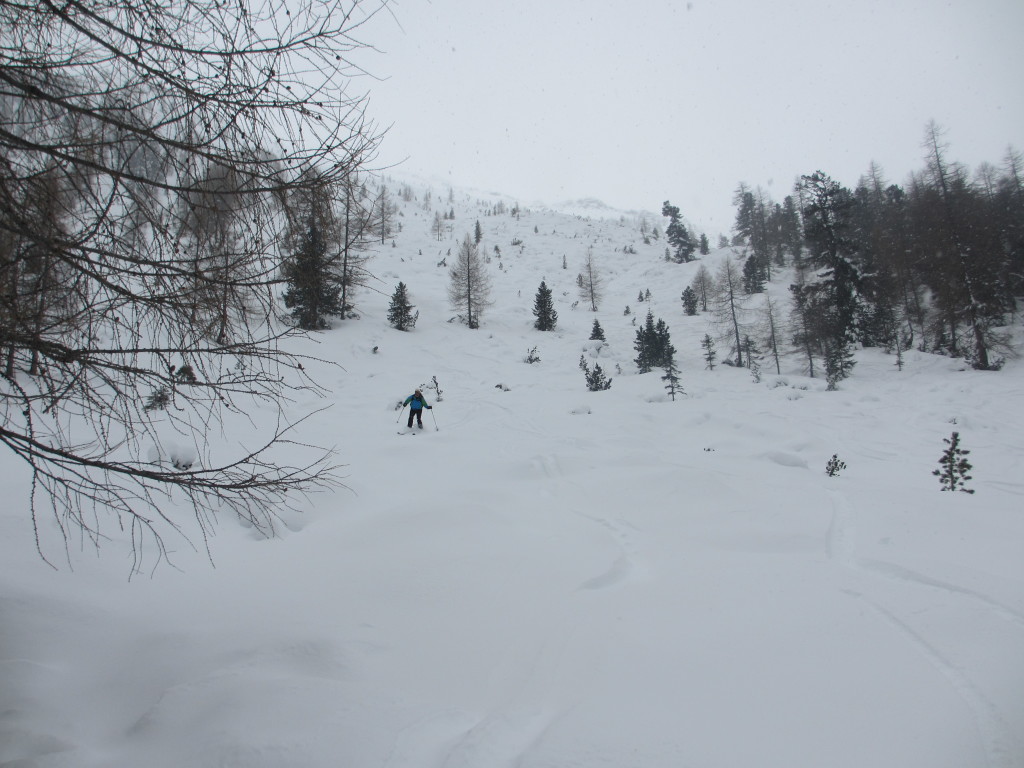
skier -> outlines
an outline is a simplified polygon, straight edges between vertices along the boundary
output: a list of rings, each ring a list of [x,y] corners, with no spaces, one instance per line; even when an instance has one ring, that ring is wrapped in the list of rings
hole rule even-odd
[[[407,405],[411,406],[407,424],[408,428],[412,428],[414,418],[416,419],[419,428],[423,429],[422,418],[422,408],[432,409],[432,406],[428,405],[420,389],[416,389],[414,393],[404,400],[403,407]]]

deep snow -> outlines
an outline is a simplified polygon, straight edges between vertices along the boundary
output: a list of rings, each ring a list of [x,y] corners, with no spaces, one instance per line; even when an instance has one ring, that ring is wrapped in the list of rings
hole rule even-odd
[[[698,266],[664,263],[664,242],[643,245],[633,216],[599,220],[538,208],[513,217],[483,215],[494,197],[432,189],[438,210],[455,209],[454,230],[439,244],[419,199],[401,206],[401,230],[371,261],[380,291],[359,294],[360,316],[301,344],[300,350],[339,363],[312,371],[332,394],[295,403],[293,416],[331,406],[303,428],[308,441],[337,448],[347,488],[303,501],[303,514],[284,514],[276,538],[265,540],[223,515],[211,548],[213,564],[183,541],[172,542],[174,565],[129,581],[129,548],[113,524],[98,556],[87,546],[55,572],[34,551],[24,472],[9,456],[0,457],[6,503],[0,518],[0,766],[181,768],[185,766],[406,768],[735,767],[1007,768],[1024,766],[1024,366],[1013,359],[998,373],[972,372],[961,361],[910,351],[901,372],[881,350],[859,350],[854,375],[832,393],[788,357],[781,377],[765,359],[759,384],[742,368],[704,368],[699,341],[710,328],[707,316],[684,317],[679,296]],[[480,219],[495,299],[478,331],[453,322],[442,259]],[[633,338],[649,307],[669,324],[686,395],[669,402],[658,373],[635,374]],[[972,453],[975,495],[941,492],[932,471],[953,429]],[[576,302],[575,277],[590,246],[607,284],[598,317],[609,340],[603,349],[587,342],[595,315]],[[406,436],[394,404],[435,376],[444,394],[415,437]],[[389,296],[402,279],[421,314],[415,331],[400,334],[385,323]],[[532,301],[542,278],[554,291],[560,322],[553,333],[533,331]],[[610,391],[588,393],[577,363],[584,352],[614,379]],[[833,453],[848,465],[836,478],[823,471]],[[713,267],[728,251],[714,251],[704,262]],[[535,345],[541,362],[522,361]],[[784,300],[785,279],[770,288]]]

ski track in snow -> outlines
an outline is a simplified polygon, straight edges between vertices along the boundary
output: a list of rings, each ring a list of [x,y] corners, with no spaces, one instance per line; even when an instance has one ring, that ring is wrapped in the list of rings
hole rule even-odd
[[[989,609],[994,614],[1005,620],[1024,628],[1024,616],[999,602],[979,592],[940,580],[932,578],[895,564],[874,560],[856,559],[857,566],[867,571],[907,583],[916,584],[941,590],[949,594],[965,596]]]
[[[946,678],[973,715],[980,740],[984,748],[988,768],[1024,768],[1024,744],[1018,743],[998,708],[970,678],[967,672],[942,653],[905,619],[864,594],[870,588],[862,582],[856,589],[842,590],[867,605],[901,635],[908,639],[921,655]],[[990,614],[1024,628],[1024,616],[982,593],[921,574],[895,564],[859,558],[856,554],[856,531],[855,516],[842,499],[832,496],[832,517],[827,537],[827,553],[829,558],[845,568],[909,585],[939,590],[949,595],[965,598],[985,608]]]
[[[383,768],[518,768],[543,740],[545,736],[573,707],[550,711],[552,705],[543,705],[538,702],[549,702],[576,626],[576,621],[570,612],[540,639],[534,652],[525,656],[529,661],[507,657],[492,669],[489,677],[498,691],[497,701],[481,714],[462,710],[449,710],[418,720],[401,731]],[[510,654],[519,657],[520,649]],[[526,675],[518,674],[525,668]]]
[[[576,515],[602,527],[609,532],[618,545],[621,553],[609,566],[605,571],[585,581],[576,590],[600,590],[615,586],[624,582],[640,571],[637,566],[639,559],[639,553],[627,529],[634,527],[624,521],[618,520],[610,520],[589,515],[578,510],[572,510]]]
[[[634,540],[633,532],[637,530],[635,526],[622,519],[615,520],[588,514],[573,506],[570,511],[575,515],[595,525],[608,532],[616,543],[620,553],[609,565],[607,569],[584,581],[578,586],[576,590],[602,590],[622,583],[635,574],[646,572],[646,567],[639,566],[641,556]],[[579,484],[565,479],[565,473],[556,454],[546,454],[533,457],[531,463],[547,480],[563,482],[573,487],[573,496],[586,498],[588,490]]]
[[[893,613],[871,600],[861,597],[862,602],[869,606],[891,626],[910,641],[927,661],[935,667],[948,681],[973,714],[979,737],[986,755],[988,768],[1021,768],[1024,764],[1024,745],[1017,741],[1007,723],[991,700],[971,681],[966,672],[941,653],[921,634]]]
[[[983,606],[989,611],[1000,618],[1024,629],[1024,615],[993,598],[977,591],[918,573],[908,568],[887,562],[856,557],[854,514],[843,501],[832,497],[832,517],[827,537],[827,553],[829,558],[848,568],[883,577],[902,583],[937,589],[949,594],[965,597]]]

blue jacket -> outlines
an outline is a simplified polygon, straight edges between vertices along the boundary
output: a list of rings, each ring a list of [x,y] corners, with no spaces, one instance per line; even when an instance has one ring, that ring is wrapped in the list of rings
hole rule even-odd
[[[404,401],[403,405],[410,405],[411,410],[415,411],[424,409],[422,408],[432,408],[426,402],[422,395],[412,394]]]

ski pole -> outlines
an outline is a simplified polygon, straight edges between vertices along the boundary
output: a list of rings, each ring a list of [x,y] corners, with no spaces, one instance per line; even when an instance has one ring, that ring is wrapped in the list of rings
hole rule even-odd
[[[436,417],[433,413],[433,409],[431,408],[430,410],[433,421],[434,419],[435,427],[435,431],[439,431],[439,428],[437,424]]]
[[[401,408],[398,419],[396,420],[396,424],[400,422],[402,417],[402,413],[404,413],[405,405],[404,403]]]

